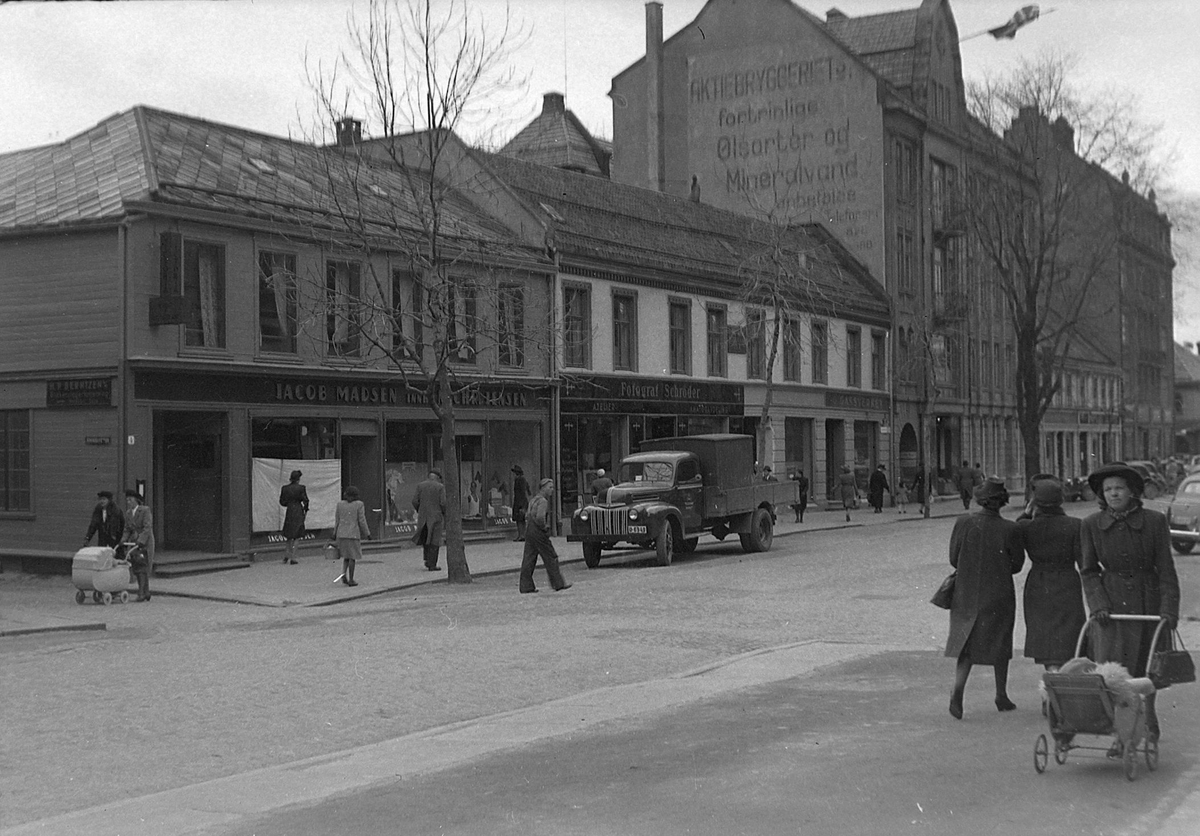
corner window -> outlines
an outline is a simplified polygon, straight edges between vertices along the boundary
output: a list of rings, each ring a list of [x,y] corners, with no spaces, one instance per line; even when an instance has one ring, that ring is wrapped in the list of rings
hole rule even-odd
[[[294,354],[297,350],[297,292],[296,257],[291,254],[266,251],[260,251],[258,260],[259,274],[258,298],[259,304],[259,344],[263,351]]]

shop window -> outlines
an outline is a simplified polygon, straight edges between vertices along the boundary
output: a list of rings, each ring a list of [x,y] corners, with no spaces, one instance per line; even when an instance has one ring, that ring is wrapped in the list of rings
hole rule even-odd
[[[747,374],[747,378],[766,379],[766,357],[765,334],[766,327],[765,314],[762,310],[754,309],[747,309],[746,314],[746,325],[745,330]]]
[[[337,457],[335,423],[333,419],[265,418],[255,418],[252,423],[251,448],[253,458],[302,459],[310,460],[321,459],[332,459]]]
[[[361,268],[358,263],[343,261],[328,261],[326,267],[326,284],[327,300],[326,323],[327,349],[330,356],[339,357],[358,357],[361,351],[362,305]]]
[[[225,346],[226,311],[225,288],[225,248],[220,245],[183,239],[178,233],[166,232],[160,236],[161,265],[160,292],[164,297],[182,293],[184,336],[185,345],[191,347],[221,348]]]
[[[862,335],[860,329],[853,327],[847,327],[847,387],[862,388]]]
[[[31,512],[31,459],[30,436],[30,413],[26,410],[0,411],[0,512]]]
[[[635,294],[623,292],[614,292],[612,299],[613,323],[613,365],[616,370],[637,371],[637,298]]]
[[[569,284],[563,287],[563,312],[564,318],[563,341],[563,351],[564,365],[568,367],[591,368],[591,297],[590,290],[587,286]]]
[[[691,374],[691,304],[685,300],[670,300],[669,305],[669,351],[670,373],[686,375]]]
[[[823,321],[813,321],[810,326],[811,338],[812,370],[812,383],[817,384],[828,384],[828,324]]]
[[[728,348],[727,309],[722,306],[709,306],[706,311],[708,376],[713,377],[726,377],[728,373]]]
[[[498,354],[499,363],[504,366],[519,367],[524,366],[524,337],[525,325],[524,321],[525,311],[524,288],[519,284],[500,284],[497,308]]]
[[[801,342],[802,324],[800,320],[794,317],[789,317],[785,320],[783,332],[783,376],[785,381],[800,382],[801,378],[802,358]]]
[[[297,350],[297,292],[296,257],[291,254],[266,251],[260,251],[258,260],[259,274],[259,333],[260,347],[264,351],[294,354]]]

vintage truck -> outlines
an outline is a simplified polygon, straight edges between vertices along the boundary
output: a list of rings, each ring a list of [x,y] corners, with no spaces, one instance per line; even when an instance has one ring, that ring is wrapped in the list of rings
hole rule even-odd
[[[776,507],[798,501],[797,482],[762,481],[755,473],[754,438],[748,435],[711,434],[644,441],[639,452],[622,459],[615,484],[599,502],[586,505],[574,512],[567,541],[581,543],[586,566],[596,568],[604,551],[622,543],[655,550],[659,565],[671,565],[675,553],[692,553],[701,534],[708,532],[721,540],[731,533],[739,534],[744,552],[768,551],[772,543]]]

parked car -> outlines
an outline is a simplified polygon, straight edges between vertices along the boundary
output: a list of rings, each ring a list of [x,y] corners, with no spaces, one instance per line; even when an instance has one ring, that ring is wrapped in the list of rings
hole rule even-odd
[[[1148,499],[1155,499],[1169,492],[1166,479],[1151,461],[1141,460],[1127,461],[1128,465],[1138,471],[1142,476],[1145,483],[1144,497]]]
[[[1182,554],[1190,553],[1200,539],[1200,473],[1187,476],[1180,484],[1167,510],[1171,540],[1174,549]]]

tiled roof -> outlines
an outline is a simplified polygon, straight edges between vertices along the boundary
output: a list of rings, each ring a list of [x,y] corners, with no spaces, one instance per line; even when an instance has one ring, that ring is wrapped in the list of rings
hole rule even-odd
[[[501,154],[528,162],[608,177],[612,145],[595,139],[582,125],[572,112],[565,109],[561,94],[547,94],[542,112],[499,150]]]
[[[56,145],[0,156],[0,228],[65,224],[120,217],[130,203],[154,202],[181,205],[308,227],[338,227],[333,208],[338,202],[363,219],[371,233],[386,235],[422,227],[410,184],[396,167],[309,144],[150,108],[138,107],[110,118],[78,136]],[[509,235],[503,226],[480,213],[462,193],[447,188],[442,206],[446,234],[494,241]]]
[[[834,18],[826,22],[826,27],[836,38],[861,57],[868,66],[893,85],[902,88],[911,88],[920,9],[916,8],[852,18],[848,17]]]
[[[501,155],[488,155],[486,165],[532,206],[541,206],[553,220],[555,244],[564,257],[634,272],[657,271],[684,280],[706,280],[726,284],[739,281],[739,272],[768,245],[783,242],[790,251],[808,253],[814,268],[815,296],[830,314],[833,308],[886,320],[889,310],[886,295],[867,269],[819,224],[799,225],[783,232],[760,221],[699,202],[550,167],[521,162]]]
[[[120,217],[125,199],[147,196],[149,181],[134,111],[128,111],[110,118],[76,136],[56,144],[0,155],[0,228],[90,222]]]

